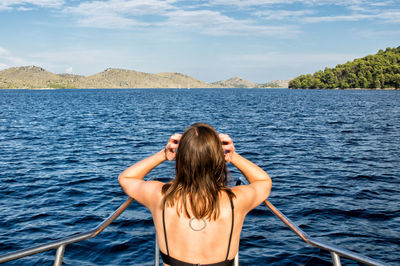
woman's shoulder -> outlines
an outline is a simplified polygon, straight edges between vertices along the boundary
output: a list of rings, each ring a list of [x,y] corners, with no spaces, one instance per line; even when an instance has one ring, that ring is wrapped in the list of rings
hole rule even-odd
[[[149,180],[151,181],[146,181],[144,186],[143,188],[148,195],[155,198],[162,198],[162,189],[165,184],[163,182],[155,180]]]
[[[233,194],[234,194],[236,199],[240,201],[241,199],[242,201],[244,197],[250,193],[252,189],[247,185],[237,185],[239,186],[235,186],[230,189]]]
[[[251,210],[260,204],[268,197],[267,189],[267,185],[261,184],[263,188],[264,186],[266,187],[261,189],[259,188],[254,186],[254,184],[250,184],[252,185],[241,185],[231,188],[231,190],[235,195],[234,204],[235,202],[235,208],[237,207],[247,213],[247,212]]]
[[[162,188],[165,183],[158,181],[153,180],[149,181],[139,180],[132,180],[130,186],[126,186],[129,188],[125,190],[127,194],[148,208],[151,209],[156,206],[158,206],[162,198]]]

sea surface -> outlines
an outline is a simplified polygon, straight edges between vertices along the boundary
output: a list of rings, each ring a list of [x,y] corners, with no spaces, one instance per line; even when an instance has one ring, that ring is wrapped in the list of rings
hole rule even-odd
[[[273,181],[270,202],[312,237],[371,257],[391,265],[400,265],[400,91],[252,89],[133,89],[129,90],[0,90],[0,255],[54,240],[94,228],[118,208],[127,198],[117,182],[118,174],[132,164],[162,149],[171,134],[182,131],[193,122],[205,122],[215,127],[217,131],[229,134],[234,141],[238,152],[259,165],[269,173]],[[150,212],[135,201],[117,220],[95,238],[67,246],[63,265],[152,265],[154,261],[154,232]],[[241,265],[330,265],[330,253],[309,246],[290,230],[264,206],[260,205],[248,215],[243,228],[239,253]],[[55,250],[10,262],[5,265],[53,265]],[[174,164],[169,162],[163,164],[150,173],[149,177],[166,181],[174,177]],[[239,179],[240,173],[230,165],[229,168],[234,182]],[[342,259],[343,265],[357,265],[351,261]]]

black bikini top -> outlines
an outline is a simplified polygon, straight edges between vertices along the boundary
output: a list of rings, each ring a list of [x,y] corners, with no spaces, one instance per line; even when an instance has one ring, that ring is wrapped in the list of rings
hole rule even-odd
[[[167,254],[164,254],[160,249],[160,252],[163,262],[170,265],[175,266],[192,266],[196,265],[213,266],[232,266],[234,263],[234,259],[230,260],[228,260],[229,253],[230,249],[232,235],[233,231],[234,223],[234,207],[233,202],[231,197],[230,196],[230,200],[232,211],[232,217],[231,230],[229,239],[227,252],[226,259],[223,261],[217,263],[207,264],[195,264],[182,261],[174,258],[169,255],[169,252],[167,238],[165,223],[165,216],[164,214],[165,204],[164,204],[162,212],[162,216],[164,235]]]

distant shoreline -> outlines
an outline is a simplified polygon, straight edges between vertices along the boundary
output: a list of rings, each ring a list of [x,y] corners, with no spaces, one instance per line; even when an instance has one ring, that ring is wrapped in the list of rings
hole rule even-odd
[[[299,88],[301,89],[293,88],[283,88],[279,87],[275,88],[274,87],[262,88],[258,87],[252,88],[245,88],[223,87],[210,87],[206,88],[193,88],[189,89],[183,88],[0,88],[0,90],[44,90],[42,91],[49,90],[106,90],[150,90],[154,89],[161,90],[179,90],[183,91],[192,90],[202,90],[225,89],[240,89],[247,90],[260,89],[260,90],[279,89],[300,90],[331,91],[345,90],[350,91],[350,90],[357,91],[363,91],[361,90],[370,91],[400,91],[400,89],[392,88],[334,88],[324,89],[320,88],[316,89],[310,88]]]
[[[0,71],[0,89],[17,88],[23,88],[47,90],[48,89],[54,89],[97,88],[124,88],[128,89],[141,88],[158,88],[162,89],[167,88],[185,89],[198,88],[287,88],[291,79],[283,80],[276,80],[265,83],[256,83],[236,77],[221,81],[213,82],[205,82],[181,73],[173,72],[162,72],[154,74],[125,69],[109,68],[101,72],[89,76],[85,76],[70,74],[55,74],[37,66],[23,66],[19,67],[13,67]]]

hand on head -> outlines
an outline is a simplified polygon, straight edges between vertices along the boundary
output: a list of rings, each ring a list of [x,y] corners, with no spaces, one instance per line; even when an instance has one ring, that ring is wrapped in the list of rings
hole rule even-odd
[[[167,144],[165,148],[165,156],[168,161],[171,161],[175,159],[177,149],[179,145],[179,142],[182,136],[182,134],[176,133],[172,135],[167,143]]]
[[[219,134],[219,137],[222,143],[222,147],[224,151],[225,156],[225,160],[227,163],[231,162],[232,158],[233,153],[234,155],[235,149],[235,148],[232,140],[229,135],[225,134]]]
[[[176,156],[176,152],[179,146],[179,142],[183,134],[175,133],[170,138],[165,148],[165,158],[169,161],[170,161],[174,160]],[[219,137],[221,141],[225,156],[225,160],[227,163],[231,162],[235,149],[233,142],[229,135],[225,134],[219,134]]]

